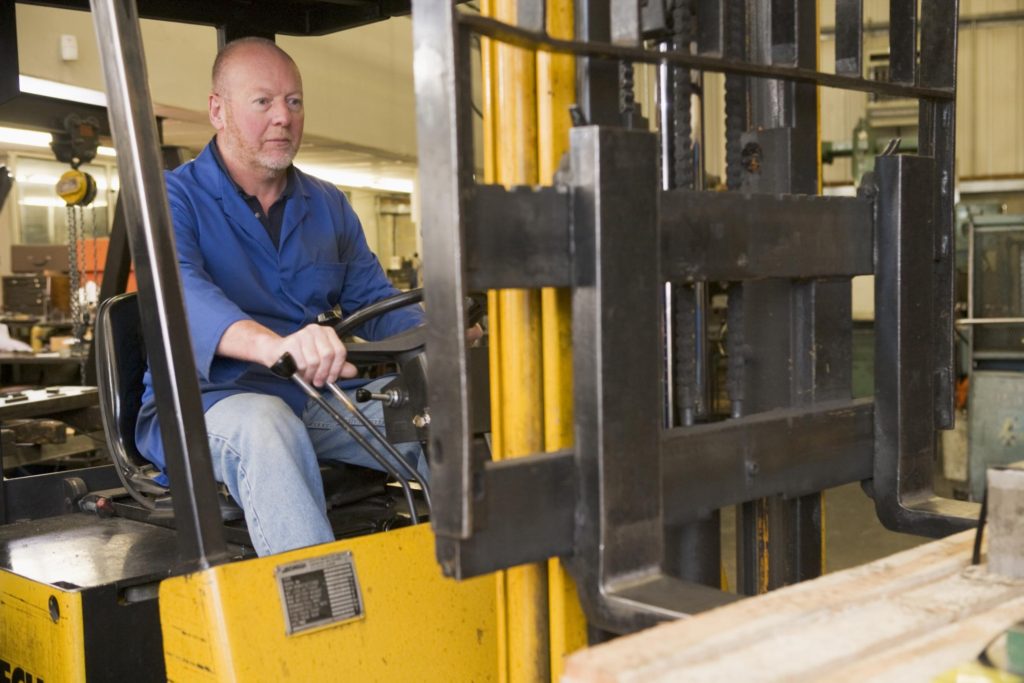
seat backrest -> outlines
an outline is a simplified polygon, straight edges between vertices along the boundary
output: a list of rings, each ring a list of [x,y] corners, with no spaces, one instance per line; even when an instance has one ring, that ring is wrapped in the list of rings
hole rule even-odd
[[[101,303],[97,310],[95,336],[99,398],[107,444],[116,465],[131,471],[150,464],[138,451],[135,445],[135,426],[141,406],[144,388],[143,379],[147,366],[147,359],[142,330],[137,295],[133,292],[113,297]]]

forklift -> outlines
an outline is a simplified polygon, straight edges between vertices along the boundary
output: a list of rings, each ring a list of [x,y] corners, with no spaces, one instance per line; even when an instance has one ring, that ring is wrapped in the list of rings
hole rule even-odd
[[[890,80],[863,79],[861,2],[837,2],[837,72],[819,71],[816,1],[678,0],[485,0],[478,13],[443,0],[417,0],[412,10],[424,238],[426,399],[432,495],[429,525],[412,525],[262,559],[226,540],[224,518],[211,468],[184,313],[137,14],[226,25],[221,37],[325,32],[380,16],[392,3],[367,3],[362,9],[311,0],[237,6],[93,0],[139,292],[139,326],[149,356],[168,458],[174,528],[67,510],[88,497],[65,497],[45,514],[0,528],[6,561],[0,574],[0,661],[39,680],[169,679],[552,680],[571,650],[822,574],[822,491],[859,480],[888,528],[938,537],[975,525],[978,505],[938,498],[931,483],[936,430],[952,426],[952,194],[957,3],[935,3],[918,21],[917,2],[893,0]],[[818,85],[919,99],[921,136],[914,156],[888,145],[857,197],[819,198]],[[851,399],[850,277],[876,274],[876,380],[873,398]],[[699,135],[711,117],[704,73],[725,73],[725,192],[708,192]],[[463,329],[469,293],[488,293],[490,383],[476,383]],[[719,510],[738,506],[737,592],[722,590]],[[708,352],[711,289],[728,285],[726,352],[716,362]],[[475,161],[471,57],[478,40],[483,63],[483,169]],[[658,92],[655,135],[637,100],[639,74],[652,74]],[[483,452],[476,437],[482,412],[490,412],[491,447]],[[110,470],[86,486],[93,493],[125,484]],[[70,485],[50,483],[53,501]]]
[[[134,262],[139,293],[106,292],[95,324],[96,381],[111,465],[3,480],[0,589],[0,668],[6,680],[58,681],[239,679],[254,680],[283,676],[324,680],[332,670],[360,680],[462,677],[488,681],[496,670],[496,594],[493,577],[461,584],[444,580],[432,558],[432,538],[425,520],[429,509],[425,483],[415,491],[400,477],[400,488],[386,487],[382,475],[357,468],[331,468],[323,472],[337,544],[329,551],[287,553],[246,577],[220,573],[256,560],[237,505],[215,487],[206,446],[198,393],[179,406],[168,402],[168,389],[197,390],[166,205],[161,229],[149,233],[127,176],[137,154],[120,151],[124,186],[118,220],[108,258],[106,285],[124,289],[129,262]],[[386,391],[404,398],[387,407],[389,434],[396,441],[425,439],[426,427],[413,424],[424,409],[423,330],[415,330],[382,343],[351,345],[350,359],[364,365],[392,364],[400,372]],[[149,17],[201,21],[222,26],[221,37],[282,32],[319,33],[361,23],[381,9],[371,2],[357,11],[329,3],[312,3],[291,25],[268,13],[257,26],[238,19],[256,16],[226,3],[210,3],[186,18],[176,2],[146,8]],[[188,435],[174,445],[169,487],[160,485],[156,471],[134,448],[134,428],[147,356],[156,380],[160,414],[173,438]],[[142,59],[135,3],[113,3],[94,9],[94,18],[121,22],[99,32]],[[163,163],[142,60],[132,66],[144,121],[147,153],[156,152],[146,180],[161,193]],[[339,320],[323,316],[340,334],[399,305],[416,303],[421,294],[414,290]],[[15,46],[14,3],[4,3],[4,46]],[[245,614],[265,594],[283,599],[278,611]],[[110,117],[119,127],[114,137],[123,142],[131,134],[111,96]],[[170,307],[155,294],[168,285],[174,292]],[[238,655],[214,664],[207,656],[228,651]],[[284,640],[277,644],[260,632],[262,623]],[[169,582],[175,576],[190,577],[177,593]],[[216,604],[236,589],[236,607]],[[194,487],[181,483],[196,474],[205,481]],[[334,639],[343,624],[347,643]],[[158,259],[146,255],[156,242]],[[212,570],[198,584],[198,570]],[[10,67],[17,84],[16,59]],[[147,319],[157,309],[159,321]]]

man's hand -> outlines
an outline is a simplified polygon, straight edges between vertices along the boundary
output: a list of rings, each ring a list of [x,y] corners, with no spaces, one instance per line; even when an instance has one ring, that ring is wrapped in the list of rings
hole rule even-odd
[[[332,328],[314,324],[310,324],[296,332],[283,338],[279,337],[279,343],[272,346],[269,356],[264,361],[264,365],[271,366],[285,353],[290,353],[295,362],[301,377],[315,386],[323,386],[327,383],[335,383],[340,378],[353,378],[357,373],[355,366],[347,362],[347,350]]]
[[[466,329],[465,336],[468,346],[475,346],[483,336],[483,330],[480,324],[478,323]]]
[[[217,349],[218,355],[256,362],[270,367],[287,352],[295,361],[299,376],[316,386],[322,386],[326,383],[334,383],[340,378],[353,378],[357,373],[355,366],[347,362],[347,350],[332,328],[311,324],[290,335],[282,337],[255,321],[243,320],[230,325],[222,337]]]

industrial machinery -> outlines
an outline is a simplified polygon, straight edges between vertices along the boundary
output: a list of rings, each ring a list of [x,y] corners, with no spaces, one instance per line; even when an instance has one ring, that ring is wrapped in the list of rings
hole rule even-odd
[[[953,424],[953,185],[957,4],[931,2],[920,16],[915,0],[891,0],[889,80],[863,78],[861,0],[837,2],[837,73],[817,71],[816,2],[582,0],[553,10],[541,0],[485,6],[483,15],[461,11],[447,0],[418,0],[412,10],[421,175],[433,536],[422,526],[238,563],[224,539],[187,330],[134,2],[92,0],[119,160],[139,290],[141,327],[149,353],[172,487],[177,563],[162,536],[145,571],[126,577],[110,568],[87,590],[0,572],[1,589],[28,606],[0,640],[0,658],[18,656],[23,667],[62,666],[72,677],[90,666],[128,666],[91,640],[103,613],[129,606],[134,620],[114,640],[146,628],[149,656],[161,648],[170,679],[256,679],[263,675],[381,677],[497,678],[511,656],[530,665],[526,680],[556,675],[546,642],[523,654],[499,649],[505,610],[550,599],[552,607],[521,620],[529,632],[565,636],[568,610],[555,617],[555,599],[574,588],[593,639],[629,632],[738,599],[720,589],[719,508],[739,505],[739,593],[751,595],[822,573],[822,490],[861,480],[887,527],[936,537],[974,525],[978,506],[935,497],[931,483],[936,430]],[[489,58],[528,73],[535,53],[575,57],[572,122],[564,164],[548,178],[486,169],[481,183],[472,149],[470,52],[474,35],[483,38]],[[919,151],[912,156],[889,144],[855,198],[819,198],[817,85],[919,99]],[[725,73],[729,193],[704,192],[693,148],[694,72]],[[482,457],[474,438],[480,404],[463,333],[467,293],[489,291],[495,458]],[[851,400],[850,277],[876,274],[876,379],[873,399]],[[346,5],[297,1],[247,9],[236,29],[261,34],[333,31],[357,12]],[[716,420],[707,401],[708,283],[728,283],[728,417]],[[632,95],[637,64],[657,65],[659,136],[648,131]],[[147,3],[157,16],[209,12],[218,24],[236,4]],[[536,438],[540,403],[558,406],[559,438]],[[327,588],[329,576],[350,587],[344,609]],[[530,124],[514,120],[483,135],[516,135]],[[442,579],[424,561],[432,546],[442,570],[461,583]],[[46,641],[63,659],[46,661],[30,643]],[[525,111],[512,86],[503,116]],[[388,647],[412,622],[430,627]],[[500,602],[519,587],[534,597]],[[126,542],[143,538],[124,528],[113,532]],[[573,580],[556,585],[562,565]],[[522,168],[506,154],[496,164]]]
[[[962,224],[966,283],[964,316],[956,321],[961,341],[963,373],[968,383],[966,446],[963,453],[944,453],[946,458],[959,459],[963,463],[959,469],[969,500],[980,501],[984,498],[986,474],[989,467],[1009,464],[1024,459],[1020,441],[1020,409],[1024,392],[1024,354],[1024,308],[1021,270],[1024,241],[1024,216],[996,212],[983,205],[966,211]]]

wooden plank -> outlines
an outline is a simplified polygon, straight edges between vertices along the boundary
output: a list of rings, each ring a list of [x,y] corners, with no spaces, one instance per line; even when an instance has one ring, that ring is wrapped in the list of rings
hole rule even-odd
[[[572,655],[568,661],[564,681],[634,682],[743,680],[748,681],[816,680],[926,680],[976,656],[988,641],[1024,616],[1024,582],[990,575],[982,568],[969,567],[973,534],[972,530],[871,563],[727,606],[688,620],[670,623]]]

